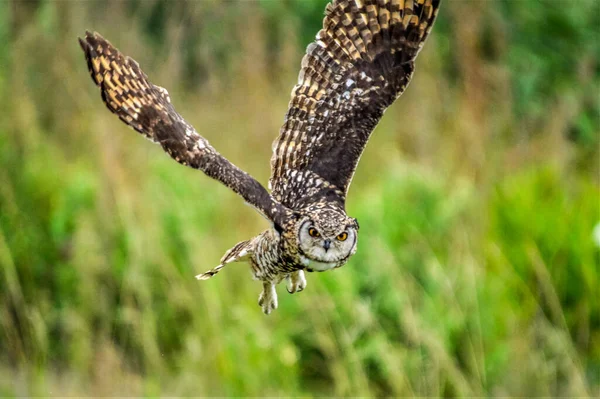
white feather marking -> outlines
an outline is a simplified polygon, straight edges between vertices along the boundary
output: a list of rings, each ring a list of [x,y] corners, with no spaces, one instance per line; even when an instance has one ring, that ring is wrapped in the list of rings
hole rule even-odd
[[[333,262],[334,263],[314,261],[316,260],[305,259],[308,261],[307,268],[310,269],[318,271],[326,271],[331,269],[335,267],[337,263]],[[303,262],[304,264],[304,260],[303,258]]]

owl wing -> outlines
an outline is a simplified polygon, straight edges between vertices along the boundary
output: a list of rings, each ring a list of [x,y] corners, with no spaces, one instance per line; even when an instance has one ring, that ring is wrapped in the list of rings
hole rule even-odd
[[[310,44],[303,59],[297,85],[293,89],[288,111],[278,137],[274,143],[271,161],[272,174],[269,183],[276,199],[292,209],[301,206],[303,201],[313,201],[316,196],[327,195],[344,203],[348,188],[360,157],[371,133],[379,121],[383,113],[406,88],[413,74],[415,58],[422,47],[432,27],[441,0],[335,0],[327,6],[322,30],[317,33],[316,41]]]
[[[281,204],[274,200],[265,188],[252,177],[235,166],[220,154],[189,124],[176,112],[166,90],[149,82],[147,76],[133,59],[124,56],[106,40],[98,34],[87,32],[84,39],[78,39],[84,52],[92,79],[100,88],[102,99],[110,111],[118,116],[123,122],[162,147],[170,156],[183,165],[202,170],[208,176],[221,182],[241,196],[269,219],[280,226],[284,224],[287,211]]]

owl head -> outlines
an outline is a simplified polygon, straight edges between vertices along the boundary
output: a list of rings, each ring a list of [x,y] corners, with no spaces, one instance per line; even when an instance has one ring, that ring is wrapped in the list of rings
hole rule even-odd
[[[297,238],[302,260],[308,271],[322,271],[341,266],[356,250],[358,227],[357,220],[349,217],[341,210],[333,208],[318,208],[312,210],[299,220],[298,226]]]

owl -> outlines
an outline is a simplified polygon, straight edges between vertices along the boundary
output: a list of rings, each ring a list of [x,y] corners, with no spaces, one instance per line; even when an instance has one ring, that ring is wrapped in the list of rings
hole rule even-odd
[[[261,281],[263,286],[258,302],[267,315],[279,306],[275,286],[285,279],[288,292],[297,293],[306,287],[305,272],[325,271],[343,266],[356,251],[359,228],[357,220],[347,215],[345,205],[348,189],[362,152],[385,110],[404,92],[412,77],[416,58],[431,30],[439,9],[440,0],[333,0],[326,8],[322,28],[308,47],[302,62],[297,84],[293,87],[288,111],[273,147],[269,192],[256,180],[226,159],[176,111],[167,90],[151,83],[136,61],[125,56],[98,33],[88,33],[80,41],[93,82],[99,87],[103,103],[126,124],[163,148],[176,162],[199,170],[230,188],[271,222],[271,227],[254,238],[239,243],[225,253],[218,266],[196,277],[200,280],[210,279],[229,263],[244,261],[249,263],[254,278]]]

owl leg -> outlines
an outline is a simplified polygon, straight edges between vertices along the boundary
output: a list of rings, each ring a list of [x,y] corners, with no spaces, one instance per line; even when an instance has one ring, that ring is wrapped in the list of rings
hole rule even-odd
[[[263,281],[263,290],[259,296],[258,303],[262,308],[263,312],[268,315],[275,309],[278,307],[277,295],[275,285],[272,281]]]
[[[287,291],[291,294],[304,290],[307,284],[303,269],[298,271],[291,273],[286,276],[287,282]]]

